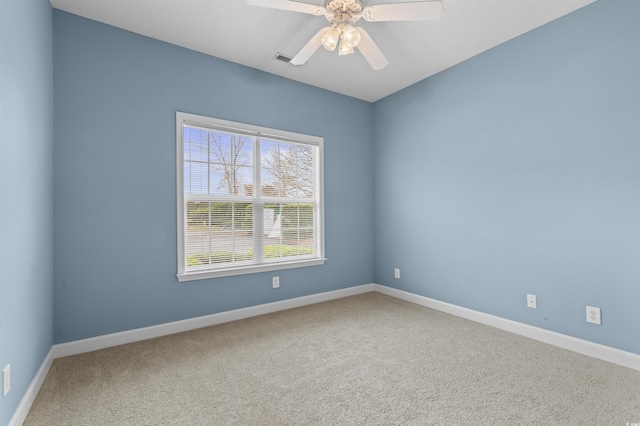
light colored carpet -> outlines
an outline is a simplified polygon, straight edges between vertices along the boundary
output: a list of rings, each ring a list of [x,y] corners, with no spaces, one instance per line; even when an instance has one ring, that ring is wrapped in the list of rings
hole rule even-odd
[[[640,421],[640,373],[376,293],[366,294],[55,360],[24,425],[328,425],[454,425],[559,424],[621,425]]]

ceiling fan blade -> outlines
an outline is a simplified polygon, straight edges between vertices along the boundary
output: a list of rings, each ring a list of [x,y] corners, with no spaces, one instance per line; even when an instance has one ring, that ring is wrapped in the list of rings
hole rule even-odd
[[[385,68],[389,63],[385,56],[365,30],[361,26],[356,28],[361,35],[361,39],[357,47],[374,70],[379,70]]]
[[[429,20],[436,20],[440,18],[443,12],[443,3],[439,0],[433,1],[423,1],[408,3],[385,4],[368,6],[363,11],[363,16],[366,21],[406,21]]]
[[[307,61],[315,52],[321,45],[321,39],[327,29],[326,27],[320,30],[303,48],[289,61],[290,64],[297,65],[304,65]]]
[[[323,15],[325,12],[325,8],[321,6],[289,0],[247,0],[248,4],[254,6],[264,7],[285,10],[304,13],[315,15]]]

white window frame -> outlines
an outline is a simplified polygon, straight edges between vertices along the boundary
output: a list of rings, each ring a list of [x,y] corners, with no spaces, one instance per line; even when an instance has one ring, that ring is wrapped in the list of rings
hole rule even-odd
[[[323,149],[324,139],[320,137],[240,123],[176,111],[176,158],[177,204],[177,277],[180,282],[228,276],[321,265],[325,263],[324,240],[324,174]],[[186,207],[184,189],[184,152],[183,125],[191,125],[244,134],[257,137],[273,138],[279,140],[310,145],[318,147],[316,194],[314,201],[318,204],[316,223],[316,245],[317,257],[310,259],[293,260],[289,258],[285,260],[245,265],[231,265],[227,267],[218,267],[213,270],[186,272],[185,240],[186,236]]]

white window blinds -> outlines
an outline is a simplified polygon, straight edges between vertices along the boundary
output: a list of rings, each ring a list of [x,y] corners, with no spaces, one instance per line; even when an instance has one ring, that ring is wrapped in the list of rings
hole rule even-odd
[[[186,280],[319,264],[324,262],[323,242],[322,169],[322,139],[308,136],[181,113],[177,113],[178,195],[178,276],[181,281]]]

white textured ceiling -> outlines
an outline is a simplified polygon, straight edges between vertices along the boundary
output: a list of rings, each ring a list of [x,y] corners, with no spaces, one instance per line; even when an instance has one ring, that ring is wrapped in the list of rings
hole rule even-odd
[[[358,22],[373,38],[390,62],[387,68],[374,72],[359,52],[344,57],[320,48],[304,66],[296,66],[273,59],[278,52],[291,57],[327,22],[324,17],[251,6],[244,0],[50,0],[54,8],[240,64],[367,101],[373,102],[526,32],[591,3],[596,0],[443,0],[445,12],[440,20],[419,22]],[[396,3],[410,0],[364,0],[363,5]],[[307,3],[323,5],[325,0],[306,0]]]

